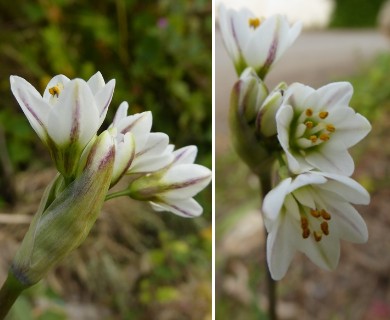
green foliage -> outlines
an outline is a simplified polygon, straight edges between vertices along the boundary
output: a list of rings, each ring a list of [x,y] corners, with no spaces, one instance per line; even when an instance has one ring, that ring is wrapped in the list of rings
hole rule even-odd
[[[371,64],[367,66],[358,74],[352,78],[350,80],[354,88],[354,94],[351,101],[351,106],[370,120],[371,122],[377,118],[382,112],[390,107],[390,54],[385,53],[376,57],[376,58]]]
[[[386,0],[369,0],[371,1],[363,0],[335,0],[335,8],[331,19],[330,26],[334,28],[353,28],[372,27],[376,26],[377,22],[377,16],[380,8],[382,4]]]

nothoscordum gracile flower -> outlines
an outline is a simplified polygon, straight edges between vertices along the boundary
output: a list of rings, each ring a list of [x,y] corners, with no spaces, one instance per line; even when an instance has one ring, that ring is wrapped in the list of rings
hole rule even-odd
[[[134,181],[129,187],[128,195],[133,198],[139,200],[149,201],[156,211],[170,211],[175,214],[185,217],[195,217],[202,214],[203,209],[192,197],[194,196],[208,185],[211,179],[211,172],[208,168],[193,163],[196,157],[197,149],[195,146],[189,146],[173,151],[173,160],[169,165],[158,171],[146,175]],[[173,145],[168,148],[172,153]]]
[[[237,74],[240,74],[247,67],[253,67],[263,80],[271,67],[293,43],[300,33],[302,25],[299,21],[290,27],[285,17],[280,15],[275,15],[263,20],[255,16],[249,9],[242,9],[238,11],[231,9],[227,9],[224,5],[220,5],[219,12],[219,20],[221,32],[226,48],[235,65]]]
[[[331,270],[337,266],[340,252],[339,239],[344,239],[351,242],[360,243],[366,242],[368,238],[368,231],[364,221],[356,210],[350,203],[357,204],[368,204],[370,199],[369,195],[365,189],[355,181],[350,178],[341,175],[317,172],[310,172],[299,175],[295,179],[289,178],[284,180],[265,196],[262,208],[268,233],[267,244],[267,261],[273,279],[278,280],[284,276],[297,249],[304,253],[316,264],[324,269]]]
[[[115,162],[112,185],[114,185],[124,174],[149,173],[160,169],[172,162],[173,156],[171,152],[165,152],[169,143],[169,137],[163,133],[151,133],[152,121],[152,114],[150,111],[132,115],[127,115],[128,109],[128,102],[122,102],[115,115],[113,122],[109,127],[115,137],[115,145],[117,153]]]
[[[276,116],[278,139],[287,156],[288,165],[291,171],[296,174],[313,169],[350,176],[354,169],[353,160],[348,152],[348,148],[352,147],[367,135],[371,129],[370,123],[362,116],[348,106],[353,93],[353,88],[347,81],[325,85],[317,90],[299,83],[292,84],[285,93],[283,105],[279,109]]]
[[[113,93],[115,85],[115,80],[111,80],[106,84],[99,71],[86,82],[81,79],[69,79],[63,75],[58,75],[50,80],[42,96],[32,85],[22,78],[15,76],[10,76],[11,89],[31,125],[43,142],[47,145],[58,170],[66,177],[72,177],[75,173],[79,159],[84,148],[96,134],[106,115]]]

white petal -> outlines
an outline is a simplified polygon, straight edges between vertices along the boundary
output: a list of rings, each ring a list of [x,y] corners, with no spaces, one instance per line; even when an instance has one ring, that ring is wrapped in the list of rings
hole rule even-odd
[[[368,238],[368,232],[367,227],[363,219],[360,215],[355,208],[348,203],[344,202],[332,202],[327,209],[332,213],[332,223],[330,226],[330,231],[332,234],[332,229],[333,227],[337,228],[337,232],[339,237],[348,241],[356,243],[363,243],[367,242]]]
[[[271,275],[274,280],[279,280],[284,277],[286,273],[294,255],[296,251],[295,245],[297,236],[296,230],[290,220],[287,214],[282,217],[276,220],[272,229],[268,235],[267,240],[267,260],[269,268]]]
[[[289,105],[282,105],[279,109],[276,114],[276,120],[278,136],[278,139],[281,145],[284,150],[289,149],[289,134],[292,120],[294,115],[293,108]]]
[[[272,16],[265,20],[253,33],[251,41],[247,41],[242,44],[244,58],[248,65],[256,69],[261,68],[266,62],[269,67],[275,59],[276,55],[277,45],[277,36],[278,20],[278,16]],[[248,25],[248,22],[245,23]]]
[[[351,108],[343,108],[333,115],[329,117],[329,121],[335,126],[336,130],[332,135],[332,139],[337,139],[343,142],[345,146],[345,148],[349,148],[357,143],[365,137],[371,130],[371,126],[367,119],[361,115],[357,113]]]
[[[320,175],[313,173],[304,173],[297,176],[290,185],[289,192],[292,192],[302,187],[309,185],[323,184],[327,182],[327,179]]]
[[[280,212],[284,202],[284,200],[287,194],[292,180],[291,178],[287,178],[281,182],[264,197],[262,208],[262,211],[268,219],[275,220],[278,216]]]
[[[228,53],[231,57],[233,61],[237,61],[239,58],[239,49],[238,49],[236,41],[233,35],[232,24],[232,10],[228,10],[224,5],[220,5],[219,10],[219,24],[221,33],[226,49]]]
[[[295,112],[301,112],[305,110],[307,108],[312,106],[310,106],[306,105],[306,101],[315,91],[314,89],[308,86],[304,85],[300,83],[292,83],[288,88],[285,93],[285,104],[291,104],[293,107]]]
[[[131,132],[134,136],[135,141],[136,145],[136,153],[140,152],[144,147],[147,143],[152,125],[152,113],[150,111],[132,115],[126,117],[117,123],[117,131],[123,134],[127,132]]]
[[[112,186],[123,176],[130,166],[134,158],[135,154],[135,142],[134,137],[132,133],[129,132],[124,135],[122,142],[118,143],[116,149],[116,153],[113,172],[111,186]]]
[[[92,93],[86,82],[80,79],[76,79],[69,82],[62,91],[56,105],[53,109],[48,122],[48,132],[50,136],[56,144],[61,145],[68,144],[72,142],[76,142],[82,146],[86,145],[96,133],[98,129],[98,120],[99,116]]]
[[[116,80],[112,79],[100,90],[95,94],[94,93],[97,109],[98,107],[99,113],[99,127],[100,127],[104,120],[106,116],[108,108],[112,98],[115,86],[115,81]]]
[[[173,154],[175,158],[174,163],[175,165],[184,164],[190,164],[194,163],[195,160],[197,155],[197,151],[198,151],[196,146],[188,146],[179,149],[173,152]]]
[[[17,76],[11,76],[10,79],[11,89],[15,97],[26,116],[33,129],[34,129],[42,141],[47,141],[47,129],[48,117],[51,111],[51,106],[43,100],[39,93],[32,85],[22,78]]]
[[[169,211],[173,213],[182,217],[189,218],[196,217],[202,215],[203,209],[195,200],[191,198],[192,199],[178,199],[174,201],[167,202],[163,201],[156,203],[150,202],[153,208],[158,211]]]
[[[211,171],[207,168],[203,166],[195,164],[184,164],[180,165],[174,166],[167,171],[162,180],[161,183],[169,188],[169,191],[164,192],[164,197],[172,199],[181,199],[188,198],[192,197],[202,190],[210,183],[211,179]]]
[[[322,87],[317,90],[317,92],[320,98],[317,102],[317,105],[331,112],[335,109],[341,106],[348,106],[353,94],[353,88],[351,84],[347,82],[334,82],[336,83],[331,83]]]
[[[152,172],[160,169],[168,165],[172,162],[174,158],[170,146],[168,149],[169,138],[166,134],[162,133],[150,133],[147,142],[145,146],[136,156],[129,170],[129,173],[142,172]]]
[[[50,92],[49,93],[49,89],[56,86],[60,84],[63,88],[70,80],[70,79],[64,75],[60,74],[61,75],[57,75],[51,79],[44,90],[43,99],[48,102],[51,100],[52,96]]]
[[[110,127],[118,127],[119,122],[123,119],[127,117],[128,107],[129,107],[128,102],[125,101],[121,103],[116,112],[112,123]]]
[[[328,182],[318,187],[321,189],[329,191],[334,194],[348,202],[356,204],[368,204],[370,201],[370,195],[359,183],[352,179],[348,177],[342,175],[327,173],[318,173],[328,178]]]
[[[341,142],[334,139],[333,141],[328,141],[315,152],[311,152],[306,155],[305,159],[309,164],[318,169],[325,172],[335,173],[344,175],[349,176],[353,173],[354,169],[354,163],[352,158]]]
[[[95,95],[105,86],[105,82],[103,77],[101,73],[100,72],[96,72],[87,82],[93,94],[94,95]]]
[[[306,239],[300,239],[300,245],[299,250],[305,253],[311,261],[320,267],[326,270],[334,270],[338,264],[340,253],[340,245],[338,237],[330,235],[328,236],[323,236],[320,242],[315,241],[313,237],[310,237]]]

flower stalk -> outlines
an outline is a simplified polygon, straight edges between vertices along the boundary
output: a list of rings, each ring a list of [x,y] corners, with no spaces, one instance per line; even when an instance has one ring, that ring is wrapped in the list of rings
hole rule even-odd
[[[4,319],[9,312],[17,298],[18,298],[22,291],[29,287],[24,285],[14,276],[12,272],[9,272],[7,276],[6,280],[0,290],[0,320]]]

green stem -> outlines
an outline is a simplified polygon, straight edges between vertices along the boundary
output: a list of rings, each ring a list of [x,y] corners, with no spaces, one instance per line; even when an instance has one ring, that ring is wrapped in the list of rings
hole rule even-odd
[[[0,290],[0,320],[4,319],[10,310],[16,300],[23,290],[27,287],[23,285],[13,276],[12,272],[9,272],[6,280]]]
[[[267,263],[267,259],[265,259],[265,265],[267,281],[268,306],[268,314],[270,320],[277,320],[276,306],[277,306],[276,286],[276,282],[272,278]],[[272,190],[272,170],[267,174],[259,175],[259,178],[261,186],[261,194],[262,200],[268,192]],[[265,239],[264,244],[265,244],[264,249],[265,253],[267,249],[267,230],[264,230]]]
[[[107,201],[114,198],[122,196],[128,196],[129,194],[129,190],[127,189],[124,190],[112,193],[106,195],[105,200],[106,201]]]

